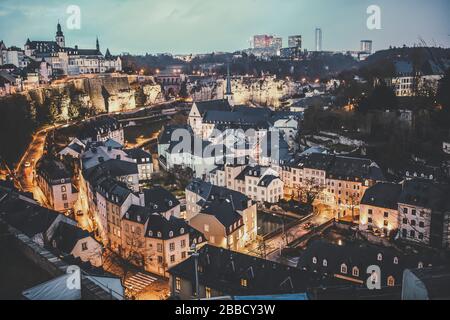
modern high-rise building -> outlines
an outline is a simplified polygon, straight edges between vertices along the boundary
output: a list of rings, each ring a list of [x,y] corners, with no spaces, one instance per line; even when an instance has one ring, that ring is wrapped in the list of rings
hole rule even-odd
[[[372,47],[373,43],[372,40],[361,40],[360,49],[361,52],[363,53],[372,54]]]
[[[283,38],[270,35],[255,35],[253,39],[253,48],[256,49],[266,49],[270,48],[278,50],[282,48],[282,39]]]
[[[295,35],[293,36],[289,36],[288,41],[288,47],[291,48],[301,49],[302,47],[302,36],[300,35]]]
[[[254,38],[253,42],[253,46],[255,49],[266,48],[270,47],[271,42],[273,37],[268,35],[255,35]]]
[[[323,41],[322,34],[322,29],[320,28],[316,28],[315,31],[315,50],[318,51],[322,51],[322,39]]]

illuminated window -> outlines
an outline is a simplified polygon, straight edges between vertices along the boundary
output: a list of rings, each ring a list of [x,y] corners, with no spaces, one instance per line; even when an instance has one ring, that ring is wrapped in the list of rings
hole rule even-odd
[[[341,273],[346,274],[347,274],[347,268],[346,264],[342,264],[341,267]]]
[[[247,279],[241,279],[241,286],[243,287],[247,287],[248,285]]]
[[[387,285],[391,287],[394,286],[395,286],[395,280],[393,276],[389,276],[387,280]]]
[[[175,286],[175,290],[178,294],[181,290],[181,279],[177,277],[175,281],[176,285]]]
[[[211,298],[211,289],[208,287],[206,287],[205,290],[206,294],[206,298],[209,299]]]

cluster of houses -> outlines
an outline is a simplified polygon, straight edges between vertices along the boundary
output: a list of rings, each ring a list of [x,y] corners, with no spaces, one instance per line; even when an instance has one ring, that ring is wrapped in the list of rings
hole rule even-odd
[[[34,88],[55,78],[62,76],[74,76],[82,74],[98,74],[108,72],[118,72],[122,70],[122,62],[120,56],[112,56],[108,48],[104,55],[100,48],[99,40],[97,39],[95,48],[89,49],[82,49],[77,46],[67,48],[64,34],[60,24],[58,23],[54,41],[32,41],[28,38],[23,49],[13,46],[8,48],[3,41],[0,41],[0,95],[12,94],[16,92]]]

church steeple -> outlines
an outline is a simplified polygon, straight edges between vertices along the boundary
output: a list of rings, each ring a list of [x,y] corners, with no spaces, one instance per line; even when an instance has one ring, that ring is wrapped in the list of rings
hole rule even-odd
[[[99,53],[100,52],[100,48],[98,36],[97,35],[96,44],[96,49]]]
[[[230,67],[228,63],[227,68],[227,76],[226,85],[226,89],[224,97],[227,100],[232,107],[234,105],[232,89],[231,82]]]
[[[64,48],[65,46],[65,38],[60,24],[58,20],[56,36],[55,38],[56,42],[57,43],[59,47]]]

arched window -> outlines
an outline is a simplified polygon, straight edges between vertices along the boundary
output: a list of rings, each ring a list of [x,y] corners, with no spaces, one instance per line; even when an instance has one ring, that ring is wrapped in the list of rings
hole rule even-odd
[[[157,235],[158,238],[161,238],[162,236],[161,232],[158,232]]]
[[[383,259],[383,257],[381,253],[380,252],[377,256],[377,260],[380,261],[384,260]]]
[[[323,266],[326,267],[327,267],[328,264],[326,259],[324,259],[323,262]]]
[[[152,237],[153,236],[153,232],[151,231],[148,232],[149,237]]]
[[[398,262],[399,262],[397,257],[394,257],[394,261],[393,262],[394,264],[398,264]]]
[[[343,274],[347,274],[347,265],[346,264],[342,264],[341,267],[341,273]]]
[[[172,238],[174,234],[173,235],[173,231],[170,231],[169,233],[169,237]]]
[[[395,286],[395,278],[393,276],[389,276],[387,280],[387,286],[391,286],[389,287]]]
[[[359,268],[355,266],[356,267],[353,267],[352,271],[352,275],[355,277],[359,277]]]
[[[312,260],[313,264],[317,264],[317,258],[315,257],[314,256]]]
[[[423,263],[421,262],[418,263],[418,268],[421,269],[424,267]]]
[[[181,228],[180,230],[180,234],[184,234],[185,231],[184,228]]]

